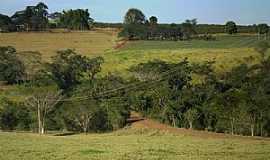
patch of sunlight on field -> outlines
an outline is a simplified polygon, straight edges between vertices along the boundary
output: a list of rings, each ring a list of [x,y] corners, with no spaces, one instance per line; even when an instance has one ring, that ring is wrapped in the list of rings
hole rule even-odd
[[[176,63],[186,58],[191,62],[199,62],[210,61],[215,60],[216,62],[214,66],[217,72],[222,72],[229,71],[233,67],[243,62],[247,62],[247,58],[248,59],[254,60],[248,63],[256,63],[258,60],[258,56],[259,54],[255,52],[253,48],[232,48],[228,49],[187,49],[167,50],[163,49],[153,50],[123,50],[115,52],[105,54],[104,58],[106,62],[103,66],[103,73],[109,73],[107,72],[117,73],[125,76],[129,73],[127,71],[129,67],[141,63],[145,63],[150,60],[158,59],[163,60],[169,62]],[[254,58],[249,58],[252,56]]]
[[[48,60],[54,55],[55,55],[58,50],[69,49],[74,49],[78,52],[84,55],[89,56],[96,56],[104,53],[105,51],[110,50],[115,46],[117,38],[117,32],[113,32],[100,30],[94,30],[96,31],[73,32],[69,32],[65,33],[61,32],[51,33],[47,32],[41,33],[43,32],[17,33],[0,33],[0,46],[12,46],[16,48],[19,52],[26,51],[39,51],[42,55],[44,60]]]
[[[106,134],[77,135],[64,137],[46,136],[41,136],[33,134],[19,133],[0,133],[0,159],[11,160],[30,160],[28,159],[35,160],[45,159],[52,160],[86,160],[134,160],[138,159],[143,160],[155,160],[159,159],[174,160],[176,159],[187,160],[248,160],[269,159],[270,142],[269,139],[241,138],[205,138],[166,134],[153,135],[149,134],[131,134],[119,135],[114,133]]]

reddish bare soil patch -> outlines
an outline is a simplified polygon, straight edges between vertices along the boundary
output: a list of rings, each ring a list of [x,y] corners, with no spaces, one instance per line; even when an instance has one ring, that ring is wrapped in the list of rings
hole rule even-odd
[[[128,40],[120,40],[122,41],[118,42],[114,48],[115,49],[121,49],[122,48],[127,44]]]
[[[133,129],[150,129],[167,132],[167,133],[178,134],[186,136],[194,136],[202,138],[246,138],[250,138],[258,140],[259,139],[266,140],[270,140],[270,139],[266,138],[256,137],[238,136],[234,135],[234,136],[229,134],[217,133],[205,131],[201,131],[188,129],[182,128],[175,128],[165,124],[163,124],[157,121],[142,117],[140,114],[133,112],[132,112],[129,120],[128,121]]]

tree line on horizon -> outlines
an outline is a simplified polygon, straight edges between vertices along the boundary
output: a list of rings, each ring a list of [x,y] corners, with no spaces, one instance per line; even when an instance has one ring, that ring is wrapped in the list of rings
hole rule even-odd
[[[80,9],[71,10],[72,9],[61,12],[57,12],[49,14],[48,7],[45,3],[41,2],[34,6],[27,6],[25,10],[16,12],[15,14],[10,17],[5,15],[0,14],[0,32],[21,31],[42,31],[55,28],[65,28],[73,30],[88,30],[94,27],[107,27],[124,29],[118,36],[137,39],[147,39],[151,40],[156,39],[187,39],[195,34],[205,34],[205,36],[200,38],[207,39],[212,37],[208,34],[223,33],[233,34],[238,33],[257,33],[260,35],[267,35],[269,32],[269,26],[266,24],[251,25],[247,26],[239,25],[232,21],[227,22],[225,25],[205,24],[197,24],[196,19],[188,20],[183,23],[179,24],[174,23],[170,24],[159,24],[157,16],[151,16],[148,20],[141,10],[134,8],[129,9],[125,15],[123,23],[106,23],[96,22],[91,18],[88,10]]]
[[[234,21],[229,21],[224,25],[198,25],[197,19],[187,20],[183,23],[179,24],[171,23],[173,24],[158,24],[158,18],[155,16],[151,16],[148,20],[144,14],[141,10],[134,8],[130,8],[127,12],[124,18],[123,26],[123,30],[119,34],[120,37],[124,37],[132,40],[136,39],[143,40],[182,40],[195,39],[212,40],[216,39],[210,34],[215,33],[226,33],[231,35],[239,33],[240,30],[245,31],[245,33],[257,33],[260,35],[264,35],[266,40],[269,32],[269,27],[267,24],[263,24],[248,26],[238,26]]]
[[[1,32],[25,31],[45,31],[51,28],[66,28],[72,30],[89,30],[93,24],[93,20],[90,16],[89,10],[80,9],[76,9],[64,10],[60,13],[61,12],[56,12],[51,14],[50,15],[48,11],[48,7],[45,3],[41,2],[34,6],[27,6],[24,10],[15,12],[11,17],[4,15],[0,14],[0,28]]]

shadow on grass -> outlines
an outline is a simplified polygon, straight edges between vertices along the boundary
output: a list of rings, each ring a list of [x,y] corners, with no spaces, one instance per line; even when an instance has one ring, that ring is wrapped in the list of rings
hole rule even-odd
[[[66,132],[64,133],[58,133],[53,135],[55,136],[62,137],[66,136],[70,136],[75,135],[80,133],[70,132]]]

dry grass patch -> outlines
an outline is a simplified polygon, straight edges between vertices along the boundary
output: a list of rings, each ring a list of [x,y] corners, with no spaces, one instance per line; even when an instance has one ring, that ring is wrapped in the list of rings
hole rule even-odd
[[[42,33],[40,32],[34,33],[36,32],[26,33],[0,33],[0,46],[12,46],[16,48],[19,52],[26,51],[39,51],[42,55],[44,60],[49,60],[51,56],[55,55],[56,51],[66,49],[74,49],[78,52],[84,55],[89,56],[96,56],[101,54],[108,50],[111,50],[115,46],[117,38],[117,33],[112,31],[102,30],[94,30],[96,31],[80,32],[58,32],[52,33],[46,32]]]

